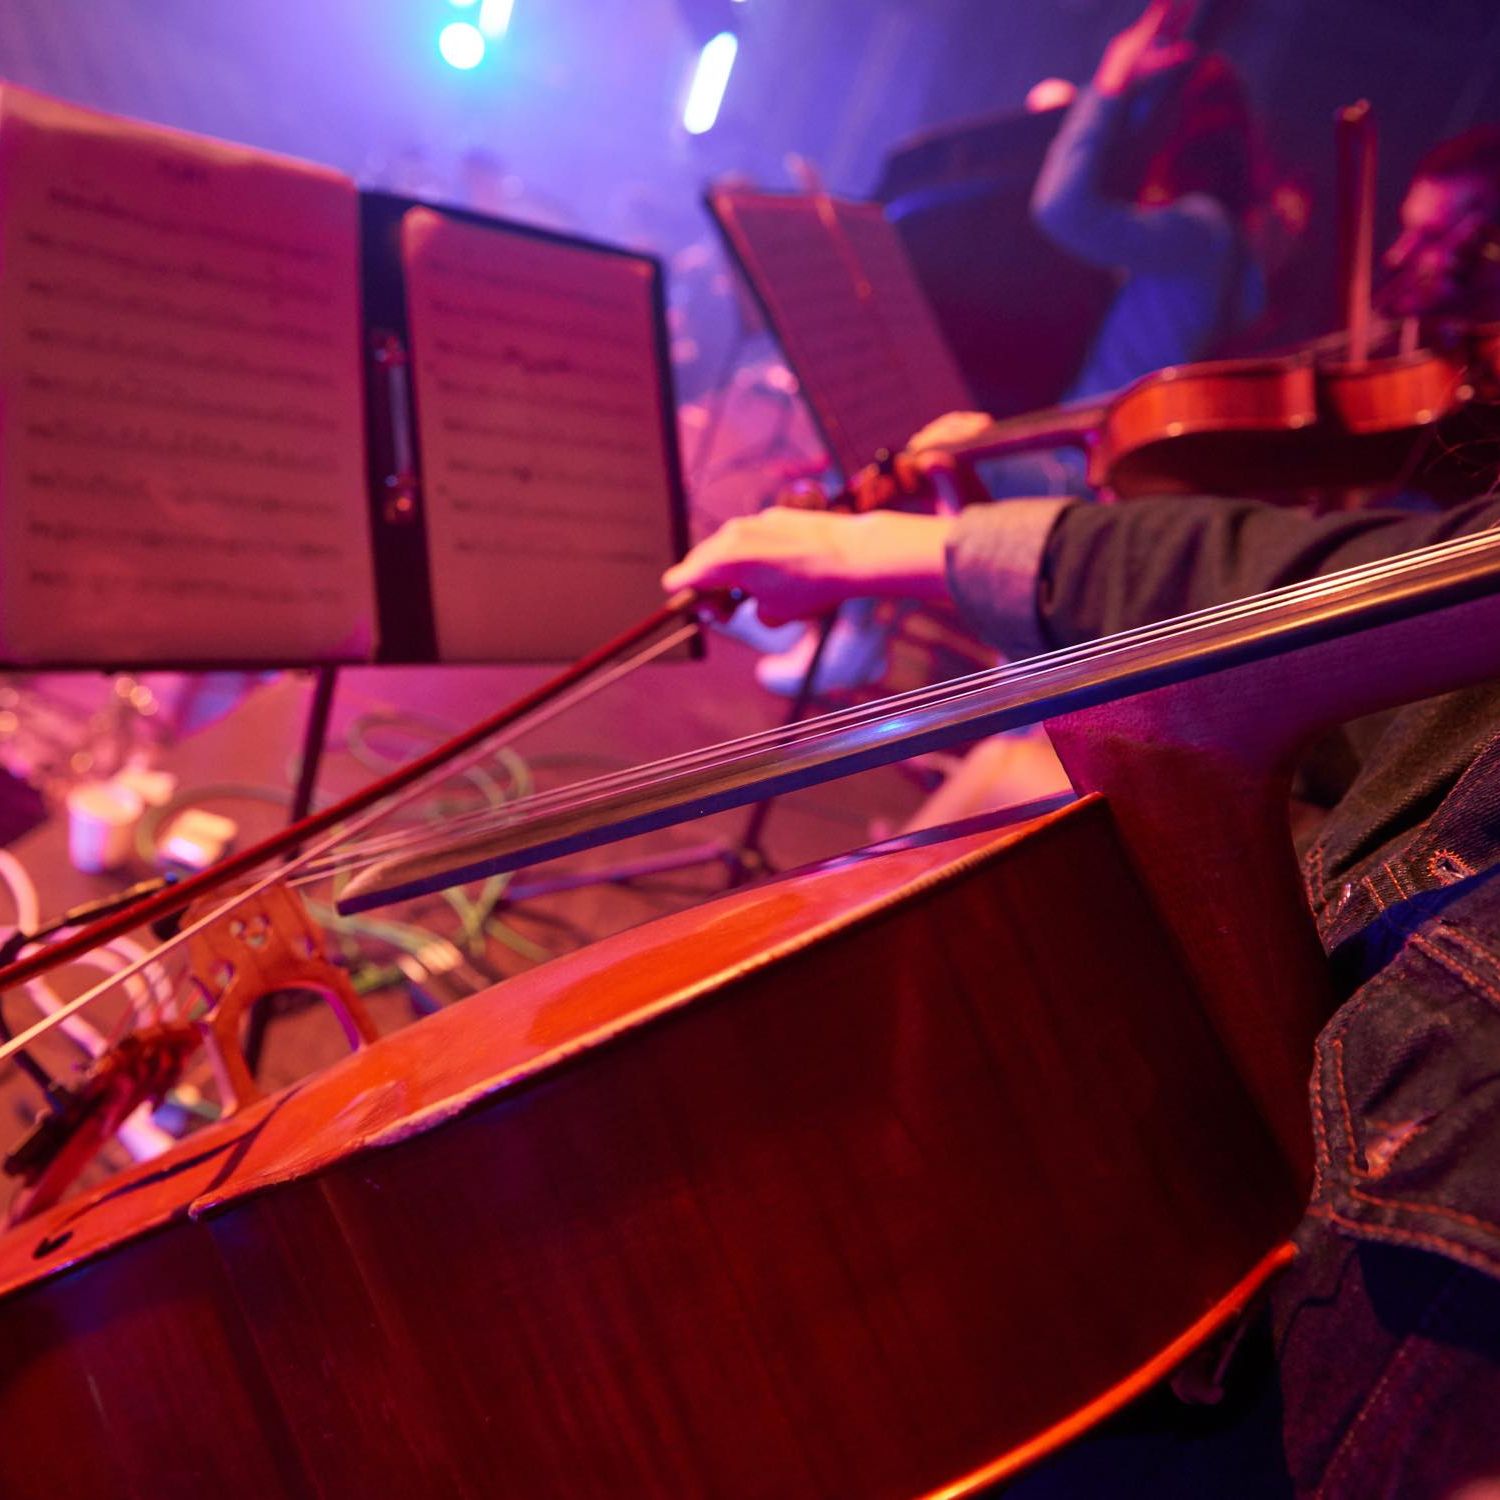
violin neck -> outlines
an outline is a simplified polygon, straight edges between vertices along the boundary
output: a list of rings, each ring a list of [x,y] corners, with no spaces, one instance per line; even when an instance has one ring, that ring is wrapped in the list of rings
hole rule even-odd
[[[1092,401],[1049,408],[1035,412],[996,420],[971,439],[951,447],[955,456],[973,462],[1014,453],[1057,447],[1086,447],[1107,416],[1108,405]]]

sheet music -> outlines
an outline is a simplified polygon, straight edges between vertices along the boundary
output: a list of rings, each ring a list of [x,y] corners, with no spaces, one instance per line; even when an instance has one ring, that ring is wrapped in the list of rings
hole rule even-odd
[[[899,235],[879,204],[832,200],[835,217],[871,289],[874,310],[897,349],[906,375],[917,420],[912,430],[947,412],[971,408],[973,399],[909,261]]]
[[[86,110],[6,85],[0,88],[0,658],[19,662],[122,663],[360,659],[371,655],[375,615],[363,451],[356,193],[351,181],[329,170]]]
[[[417,207],[402,219],[402,245],[438,650],[441,660],[556,660],[578,656],[660,605],[659,575],[674,558],[672,474],[654,305],[654,267],[649,261],[499,226],[478,225]]]
[[[919,427],[943,412],[972,404],[892,229],[877,206],[844,204],[831,199],[734,191],[717,193],[711,199],[741,262],[768,309],[776,333],[845,475],[869,463],[878,448],[899,449]]]

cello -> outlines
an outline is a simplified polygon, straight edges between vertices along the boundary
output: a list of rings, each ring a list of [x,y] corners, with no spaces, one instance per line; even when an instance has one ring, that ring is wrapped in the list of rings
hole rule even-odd
[[[1233,1316],[1286,1258],[1311,1156],[1301,1092],[1312,1035],[1329,1006],[1328,979],[1278,816],[1297,743],[1332,722],[1490,675],[1500,664],[1500,537],[1486,534],[1026,663],[594,788],[442,857],[383,856],[348,893],[351,904],[479,862],[488,869],[623,827],[640,827],[1041,716],[1084,795],[1065,806],[952,838],[856,855],[605,941],[358,1050],[322,1076],[245,1107],[157,1160],[36,1215],[0,1239],[0,1410],[8,1425],[0,1475],[7,1496],[274,1494],[897,1496],[973,1495],[1119,1405]]]

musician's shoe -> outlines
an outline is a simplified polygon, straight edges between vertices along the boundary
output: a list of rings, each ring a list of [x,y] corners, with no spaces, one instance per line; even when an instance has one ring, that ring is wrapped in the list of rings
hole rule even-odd
[[[853,618],[842,612],[834,627],[818,665],[813,691],[819,694],[850,690],[879,682],[888,670],[890,626],[857,611]],[[800,640],[788,650],[762,659],[755,668],[756,679],[765,690],[783,697],[793,697],[799,692],[816,648],[819,632],[817,627],[806,627]]]

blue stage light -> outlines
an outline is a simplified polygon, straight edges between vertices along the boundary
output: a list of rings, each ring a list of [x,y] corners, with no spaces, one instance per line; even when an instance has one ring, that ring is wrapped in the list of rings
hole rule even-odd
[[[471,70],[483,60],[486,49],[485,38],[478,28],[467,22],[453,22],[444,27],[439,35],[438,43],[441,55],[450,66],[460,70]]]
[[[479,30],[488,38],[497,38],[504,35],[508,29],[512,15],[514,0],[482,0],[478,21]]]
[[[717,119],[738,49],[738,40],[732,32],[725,31],[718,34],[705,44],[700,54],[683,114],[683,126],[690,134],[701,134],[711,129]]]

